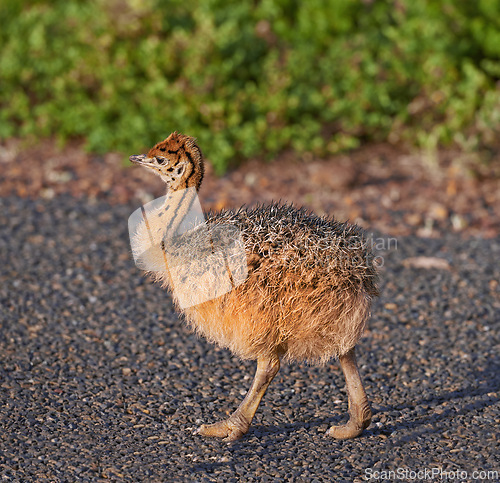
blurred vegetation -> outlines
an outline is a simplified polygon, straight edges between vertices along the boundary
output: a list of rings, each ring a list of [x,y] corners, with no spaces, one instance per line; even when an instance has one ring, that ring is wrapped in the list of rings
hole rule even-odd
[[[391,1],[317,0],[308,2],[296,0],[241,0],[233,2],[218,0],[87,0],[3,0],[0,5],[0,136],[83,138],[89,151],[137,153],[177,130],[196,136],[219,173],[224,171],[230,163],[254,156],[270,157],[287,148],[303,155],[323,156],[357,146],[364,141],[404,141],[428,150],[450,142],[470,150],[494,147],[500,136],[500,2],[496,0],[395,0]]]

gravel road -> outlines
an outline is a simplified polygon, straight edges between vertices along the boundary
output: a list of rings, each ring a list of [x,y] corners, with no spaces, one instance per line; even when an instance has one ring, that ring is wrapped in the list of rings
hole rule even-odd
[[[449,234],[439,239],[401,238],[383,246],[382,295],[375,305],[368,330],[358,346],[358,357],[366,389],[374,411],[373,424],[359,439],[337,442],[324,435],[328,427],[346,419],[347,403],[342,374],[337,362],[321,367],[285,365],[269,388],[248,435],[234,444],[203,438],[192,433],[201,422],[212,422],[233,411],[251,383],[255,364],[241,361],[188,332],[174,311],[169,295],[143,277],[131,260],[126,221],[136,206],[89,204],[64,196],[48,201],[32,201],[10,198],[0,200],[0,322],[0,473],[3,481],[69,482],[76,481],[249,481],[425,481],[443,481],[444,474],[429,477],[432,469],[448,472],[449,481],[474,481],[475,477],[499,482],[499,449],[498,445],[500,369],[499,340],[500,304],[500,239],[462,239]]]

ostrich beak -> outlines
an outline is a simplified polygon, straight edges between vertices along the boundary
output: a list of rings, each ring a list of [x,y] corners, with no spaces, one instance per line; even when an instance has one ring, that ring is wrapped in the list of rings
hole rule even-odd
[[[138,155],[133,155],[129,157],[129,160],[134,163],[136,164],[143,165],[150,165],[149,159],[145,154],[142,154]]]

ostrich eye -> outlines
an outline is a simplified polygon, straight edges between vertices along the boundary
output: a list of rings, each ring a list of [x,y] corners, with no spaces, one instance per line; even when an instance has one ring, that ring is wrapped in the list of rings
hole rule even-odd
[[[164,164],[166,161],[168,165],[168,160],[166,158],[160,157],[156,157],[156,161],[160,164]]]

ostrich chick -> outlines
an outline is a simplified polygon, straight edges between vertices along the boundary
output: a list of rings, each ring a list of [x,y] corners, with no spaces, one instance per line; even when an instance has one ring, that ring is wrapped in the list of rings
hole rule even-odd
[[[244,359],[257,360],[256,373],[250,389],[241,404],[228,419],[209,425],[202,425],[197,432],[203,435],[235,440],[247,432],[264,393],[279,369],[281,360],[323,363],[334,357],[339,359],[346,382],[350,417],[345,425],[331,427],[326,434],[339,439],[356,438],[371,422],[371,411],[358,370],[355,353],[355,345],[360,337],[369,314],[372,299],[378,295],[376,270],[371,251],[359,227],[318,216],[290,205],[272,204],[267,206],[206,214],[206,226],[213,231],[219,226],[231,226],[237,229],[243,242],[248,272],[243,282],[220,296],[183,309],[174,295],[174,300],[185,316],[188,323],[195,331]],[[153,242],[165,252],[165,240],[182,222],[200,187],[204,173],[203,155],[193,138],[175,132],[152,148],[147,154],[131,156],[130,161],[151,170],[162,178],[167,186],[166,202],[157,219],[159,224],[154,231],[160,236]],[[166,287],[172,289],[172,277],[165,256],[163,269],[155,269],[153,275]],[[202,264],[191,273],[191,279],[202,285],[204,268]],[[168,202],[176,197],[175,210]]]

